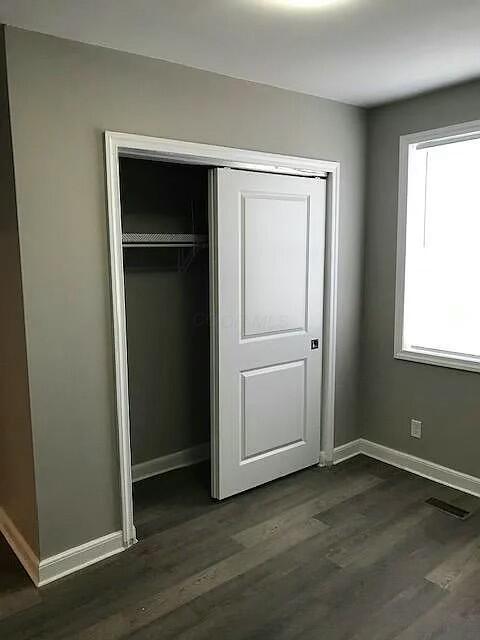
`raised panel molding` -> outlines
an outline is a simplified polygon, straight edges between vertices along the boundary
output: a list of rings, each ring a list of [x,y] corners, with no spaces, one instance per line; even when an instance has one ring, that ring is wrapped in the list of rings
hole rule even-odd
[[[304,359],[293,362],[242,372],[241,376],[242,414],[242,442],[241,463],[245,463],[303,444],[306,437],[306,367]],[[270,423],[275,425],[274,432],[268,432],[262,427]],[[269,442],[264,438],[268,435],[272,436]],[[271,407],[274,407],[274,415],[271,417]],[[281,418],[277,418],[280,412]]]
[[[279,194],[243,193],[241,211],[241,290],[242,304],[241,315],[243,339],[307,330],[308,284],[308,259],[310,204],[308,196]],[[265,201],[270,201],[270,209],[265,208]],[[257,207],[259,200],[263,206]]]

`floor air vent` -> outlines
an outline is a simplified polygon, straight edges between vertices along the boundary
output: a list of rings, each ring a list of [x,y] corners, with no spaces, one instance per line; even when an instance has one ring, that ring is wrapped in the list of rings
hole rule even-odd
[[[450,504],[433,497],[426,500],[426,503],[439,509],[444,512],[457,518],[463,520],[467,519],[472,513],[456,506]]]

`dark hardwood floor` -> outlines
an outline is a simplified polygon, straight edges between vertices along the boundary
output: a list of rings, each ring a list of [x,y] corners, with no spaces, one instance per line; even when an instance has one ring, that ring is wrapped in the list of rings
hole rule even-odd
[[[310,469],[218,504],[209,499],[207,470],[203,464],[139,483],[135,488],[136,523],[140,542],[128,551],[36,591],[5,544],[0,544],[0,640],[38,639],[113,640],[121,637],[142,640],[194,639],[259,640],[480,640],[480,500],[361,456],[331,469]],[[460,521],[424,503],[432,495],[472,511],[470,519]]]

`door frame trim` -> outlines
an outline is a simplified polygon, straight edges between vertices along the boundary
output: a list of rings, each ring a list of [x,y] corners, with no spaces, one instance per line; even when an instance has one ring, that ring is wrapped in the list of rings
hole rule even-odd
[[[276,154],[118,132],[105,131],[105,149],[109,247],[115,370],[116,411],[121,499],[123,541],[126,548],[137,542],[133,514],[127,354],[125,296],[123,261],[119,169],[119,157],[124,156],[184,163],[315,177],[325,177],[327,181],[324,305],[322,399],[320,464],[333,463],[334,443],[337,313],[340,162]]]

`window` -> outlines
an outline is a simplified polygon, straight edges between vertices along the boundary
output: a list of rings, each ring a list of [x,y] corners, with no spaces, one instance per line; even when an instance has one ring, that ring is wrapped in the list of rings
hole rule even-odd
[[[402,137],[400,143],[400,171],[395,343],[395,356],[399,358],[458,368],[480,371],[480,122]]]

